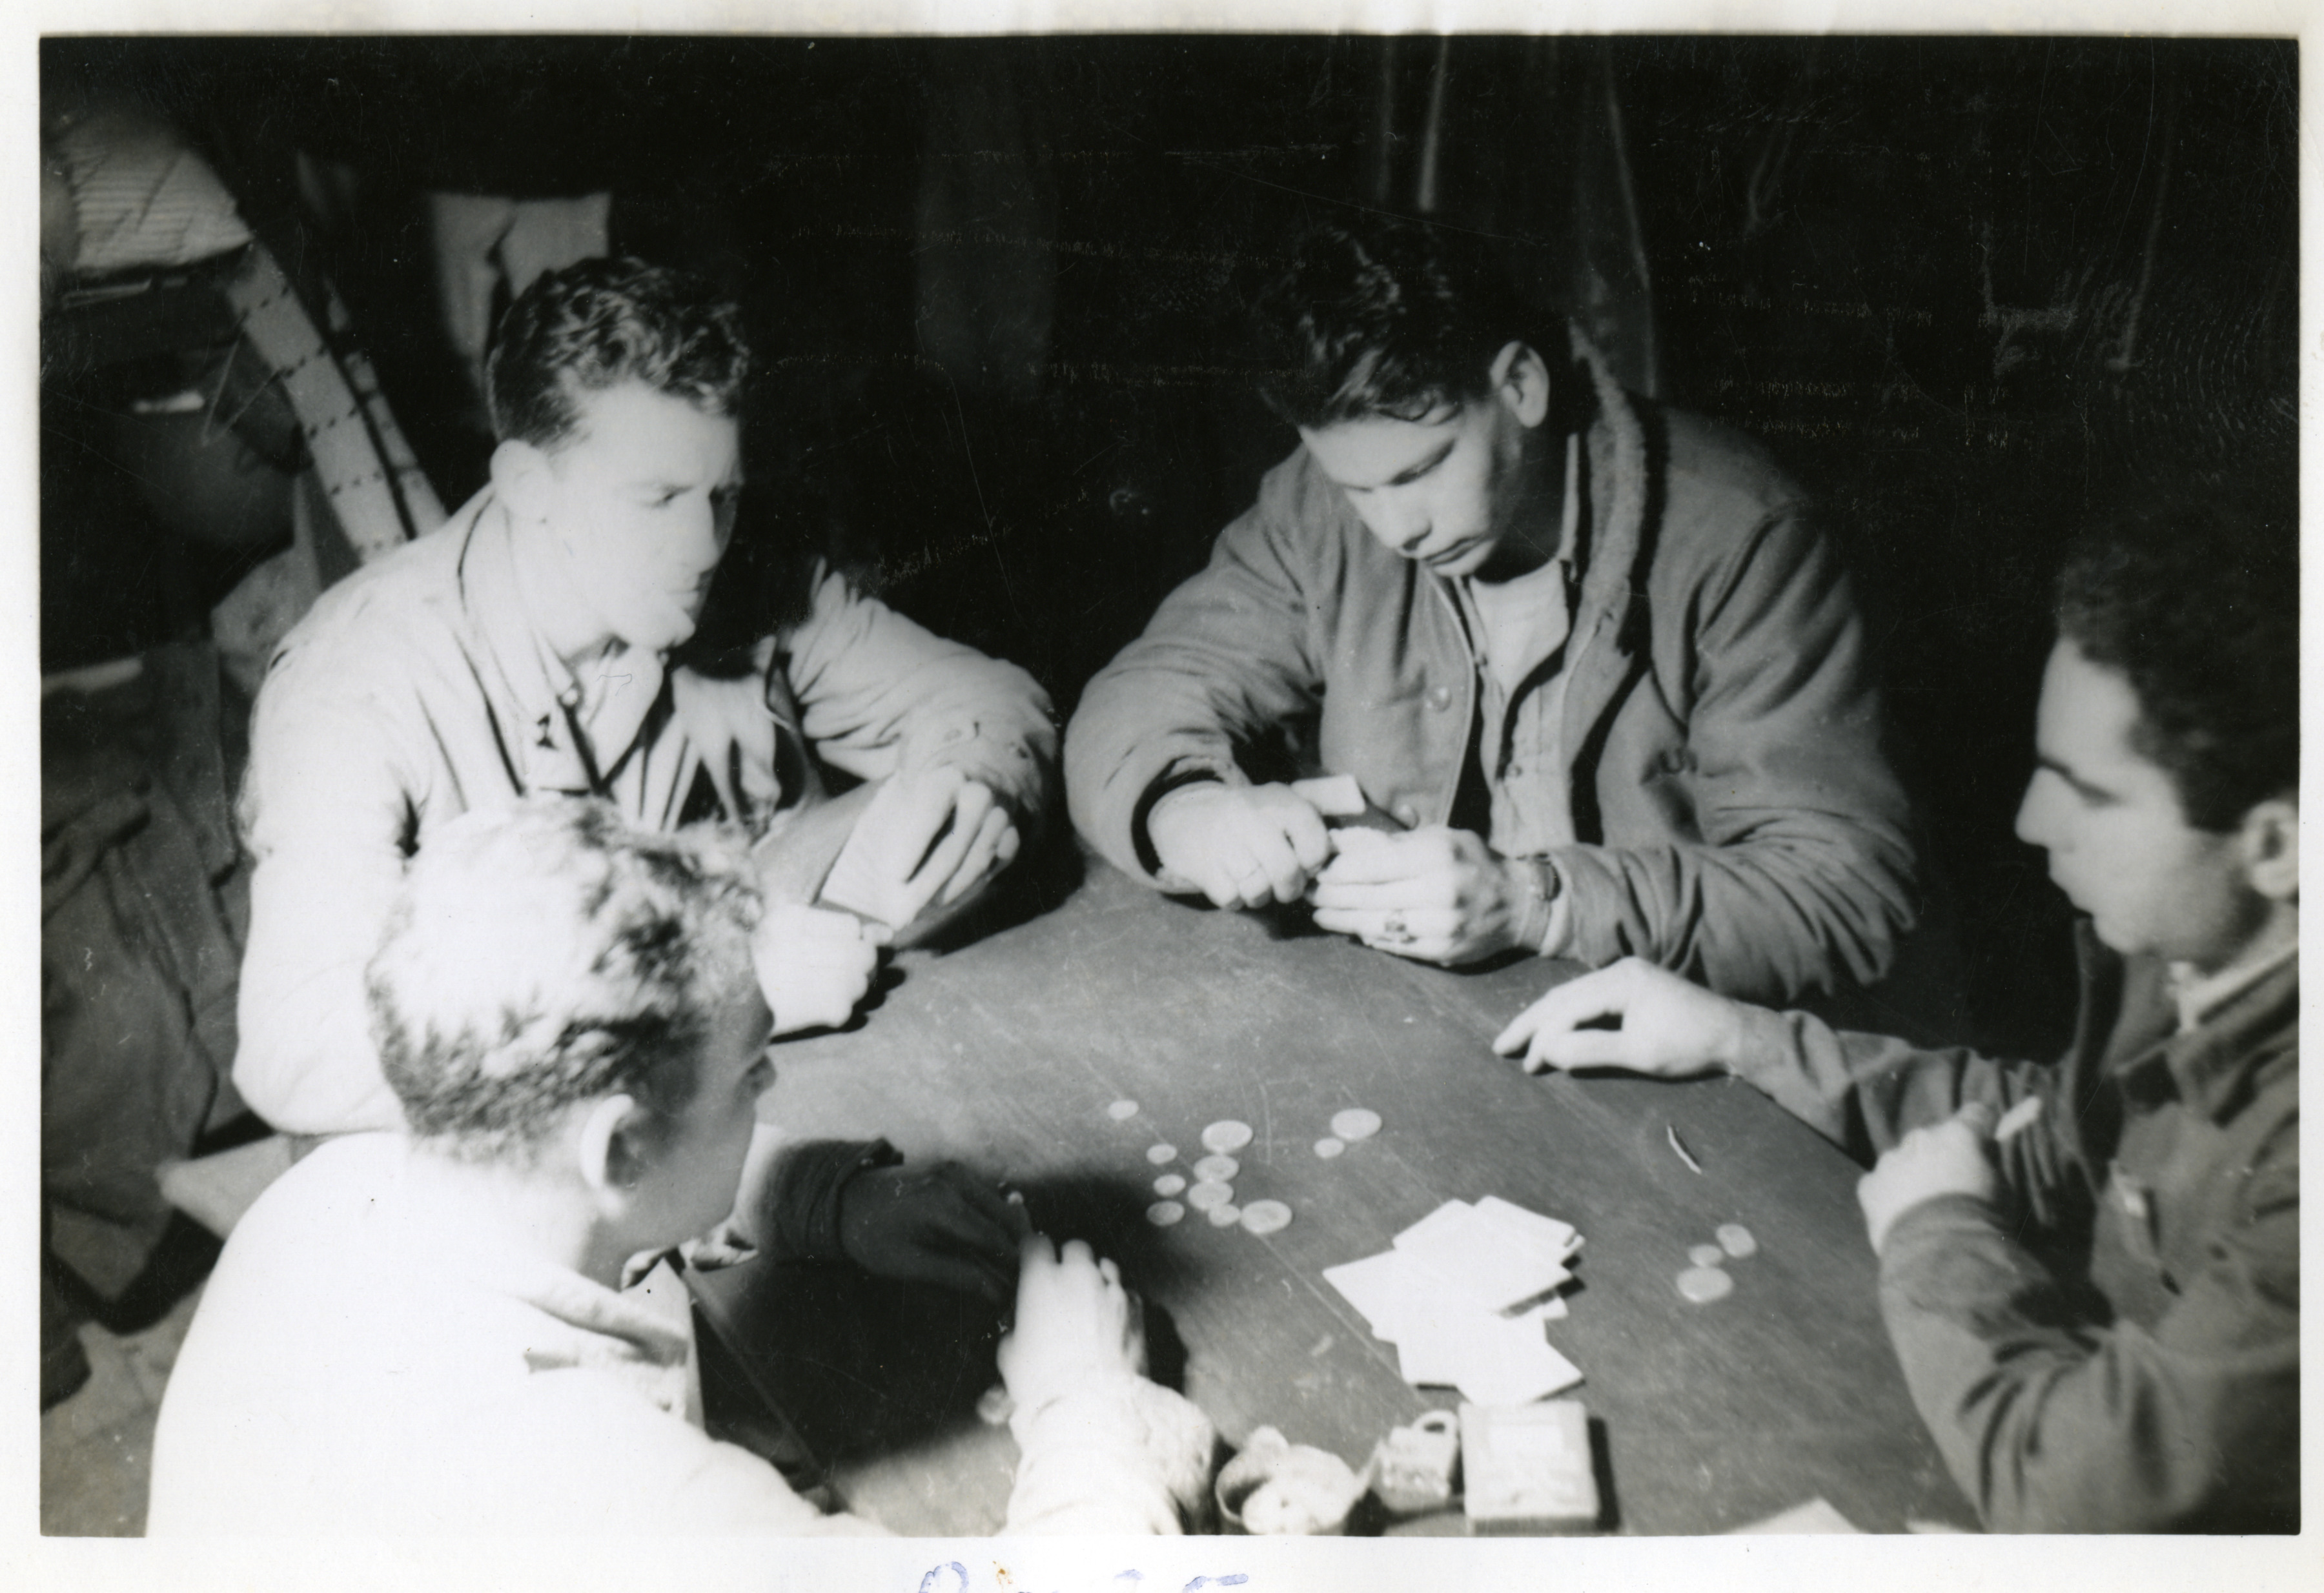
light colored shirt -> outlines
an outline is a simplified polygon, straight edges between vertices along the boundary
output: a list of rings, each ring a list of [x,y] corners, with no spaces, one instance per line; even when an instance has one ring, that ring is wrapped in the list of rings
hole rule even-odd
[[[1491,799],[1490,828],[1485,839],[1505,857],[1532,857],[1575,843],[1563,723],[1565,692],[1572,661],[1566,657],[1577,569],[1582,467],[1578,437],[1567,437],[1560,540],[1554,556],[1539,569],[1510,581],[1494,584],[1468,578],[1454,585],[1478,665],[1480,721],[1476,746]]]
[[[323,1146],[273,1184],[239,1223],[209,1281],[170,1380],[155,1435],[150,1534],[867,1533],[881,1529],[860,1517],[824,1515],[755,1455],[702,1432],[691,1321],[682,1286],[662,1268],[642,1289],[616,1292],[519,1247],[490,1245],[414,1196],[417,1151],[400,1135],[350,1135]],[[1202,1470],[1212,1440],[1208,1423],[1179,1396],[1125,1374],[1087,1382],[1013,1421],[1023,1453],[1010,1521],[1017,1530],[1100,1533],[1175,1531],[1186,1499],[1180,1478]]]
[[[1576,842],[1563,726],[1574,584],[1578,577],[1582,458],[1578,435],[1567,437],[1560,536],[1555,555],[1537,570],[1502,583],[1463,579],[1453,585],[1478,666],[1480,725],[1477,750],[1491,802],[1488,843],[1505,858],[1536,858]],[[1564,951],[1570,932],[1571,898],[1560,890],[1550,901],[1545,932],[1535,949],[1554,956]]]
[[[1047,696],[1024,670],[939,638],[818,568],[807,617],[760,643],[752,673],[713,679],[615,643],[580,675],[560,664],[525,609],[504,511],[487,488],[441,529],[366,566],[326,594],[278,651],[255,708],[240,820],[254,864],[250,934],[242,972],[235,1081],[250,1105],[279,1129],[314,1134],[402,1126],[370,1040],[362,981],[410,857],[438,827],[468,810],[542,791],[602,794],[641,827],[671,830],[701,801],[706,755],[723,757],[735,724],[753,724],[775,750],[757,785],[784,803],[819,798],[816,760],[866,779],[924,767],[957,766],[1030,816],[1042,809],[1056,747]]]

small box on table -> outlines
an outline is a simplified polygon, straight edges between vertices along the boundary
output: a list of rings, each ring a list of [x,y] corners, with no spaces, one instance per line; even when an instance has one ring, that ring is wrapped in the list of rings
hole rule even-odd
[[[1601,1507],[1592,1461],[1586,1410],[1578,1400],[1556,1400],[1526,1405],[1491,1407],[1463,1403],[1460,1413],[1465,1511],[1473,1530],[1481,1534],[1518,1534],[1588,1531],[1598,1525]]]

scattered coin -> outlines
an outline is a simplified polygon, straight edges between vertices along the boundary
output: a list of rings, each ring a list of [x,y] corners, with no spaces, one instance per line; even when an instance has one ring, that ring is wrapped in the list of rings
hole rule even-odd
[[[1748,1257],[1755,1254],[1758,1247],[1750,1230],[1739,1224],[1727,1224],[1720,1227],[1716,1231],[1717,1239],[1727,1254],[1737,1258]]]
[[[1278,1231],[1289,1225],[1293,1216],[1291,1209],[1285,1202],[1263,1199],[1242,1208],[1242,1223],[1247,1231],[1262,1236]]]
[[[1162,1165],[1175,1159],[1178,1155],[1176,1147],[1167,1144],[1157,1144],[1149,1147],[1147,1156],[1149,1162],[1157,1165]]]
[[[1692,1247],[1689,1252],[1689,1259],[1695,1267],[1717,1267],[1725,1258],[1726,1253],[1720,1245],[1706,1244]]]
[[[1185,1214],[1185,1208],[1176,1201],[1166,1200],[1153,1203],[1147,1210],[1146,1216],[1148,1222],[1157,1227],[1173,1225],[1180,1221]]]
[[[1342,1155],[1347,1147],[1344,1141],[1335,1137],[1325,1137],[1317,1140],[1314,1146],[1314,1156],[1323,1159],[1333,1159]]]
[[[1379,1132],[1382,1123],[1379,1114],[1367,1109],[1359,1107],[1342,1110],[1333,1116],[1330,1126],[1334,1136],[1344,1141],[1352,1143],[1368,1138]]]
[[[1230,1182],[1240,1173],[1240,1164],[1235,1157],[1222,1155],[1211,1155],[1201,1158],[1193,1165],[1196,1178],[1221,1182]]]
[[[1167,1197],[1178,1195],[1186,1188],[1187,1181],[1178,1174],[1167,1174],[1154,1181],[1154,1189],[1158,1194]]]
[[[1234,1225],[1241,1220],[1243,1214],[1240,1209],[1231,1203],[1212,1207],[1206,1215],[1213,1226],[1222,1228]]]
[[[1229,1202],[1233,1198],[1231,1186],[1222,1182],[1205,1180],[1194,1183],[1185,1194],[1186,1202],[1195,1209],[1206,1211]]]
[[[1720,1268],[1709,1266],[1692,1267],[1678,1275],[1675,1286],[1683,1297],[1694,1303],[1705,1303],[1718,1300],[1731,1293],[1734,1285],[1731,1276]]]
[[[1114,1101],[1107,1108],[1108,1115],[1116,1121],[1123,1121],[1136,1115],[1139,1105],[1134,1100],[1126,1099]]]
[[[1224,1155],[1238,1151],[1249,1144],[1253,1137],[1253,1131],[1248,1124],[1238,1120],[1225,1119],[1212,1124],[1204,1129],[1201,1137],[1203,1144],[1210,1152]]]

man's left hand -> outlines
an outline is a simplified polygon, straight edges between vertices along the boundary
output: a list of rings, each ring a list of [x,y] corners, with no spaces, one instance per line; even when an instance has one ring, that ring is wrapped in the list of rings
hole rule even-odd
[[[1009,808],[987,786],[948,767],[890,778],[872,797],[823,888],[825,898],[902,929],[932,907],[950,906],[1015,860],[1021,842]]]
[[[2000,1183],[1988,1151],[1996,1119],[1989,1106],[1972,1101],[1944,1121],[1915,1128],[1880,1157],[1874,1170],[1860,1180],[1857,1192],[1874,1251],[1879,1254],[1895,1222],[1908,1210],[1930,1200],[1959,1192],[1990,1202],[1997,1197]]]
[[[1318,876],[1309,894],[1316,925],[1408,958],[1448,965],[1470,962],[1514,947],[1530,900],[1529,889],[1509,862],[1494,853],[1477,834],[1440,825],[1392,834],[1354,828],[1333,832],[1340,852]]]
[[[925,1165],[868,1168],[853,1174],[841,1191],[839,1221],[842,1247],[849,1258],[873,1275],[899,1280],[933,1284],[1000,1302],[1014,1288],[1020,1242],[1031,1227],[1022,1206],[1008,1201],[996,1184],[950,1161]]]

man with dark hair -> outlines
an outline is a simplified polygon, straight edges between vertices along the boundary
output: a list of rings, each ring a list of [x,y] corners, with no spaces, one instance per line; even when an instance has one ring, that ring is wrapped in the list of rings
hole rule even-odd
[[[364,1026],[360,971],[407,861],[451,817],[540,790],[599,795],[649,829],[722,815],[761,836],[762,870],[789,922],[763,972],[779,1031],[845,1022],[868,985],[884,927],[812,908],[823,875],[838,845],[822,842],[825,766],[868,782],[853,801],[854,904],[891,928],[964,896],[1009,862],[1046,801],[1056,746],[1047,698],[1025,671],[931,635],[817,564],[799,617],[760,640],[746,674],[717,678],[665,658],[692,635],[731,533],[742,477],[740,412],[751,364],[738,312],[703,281],[632,260],[593,260],[541,277],[508,310],[489,364],[490,404],[499,437],[489,485],[440,530],[373,564],[327,593],[276,655],[255,710],[242,822],[256,865],[235,1077],[248,1102],[279,1128],[315,1134],[392,1126],[401,1119]]]
[[[1450,235],[1416,224],[1370,222],[1315,233],[1259,306],[1271,339],[1264,395],[1302,440],[1217,542],[1209,566],[1166,601],[1146,631],[1091,683],[1068,733],[1068,791],[1076,824],[1106,857],[1141,880],[1231,907],[1311,899],[1317,925],[1407,957],[1459,964],[1514,949],[1599,964],[1638,953],[1732,991],[1782,999],[1881,979],[1915,913],[1905,799],[1881,755],[1881,715],[1851,588],[1797,490],[1742,437],[1624,392],[1577,332],[1535,337],[1499,274],[1462,257]],[[1305,758],[1355,782],[1380,834],[1327,829],[1316,807],[1287,784],[1256,783],[1244,760],[1286,732],[1312,736]]]
[[[2081,911],[2082,1007],[2072,1047],[2061,1066],[1997,1062],[1959,1050],[1932,1053],[1724,1000],[1637,962],[1563,986],[1517,1017],[1496,1044],[1535,1067],[1617,1068],[1672,1077],[1733,1071],[1875,1165],[1858,1192],[1881,1268],[1883,1305],[1910,1387],[1955,1476],[1989,1527],[2005,1530],[2292,1532],[2300,1528],[2297,861],[2299,611],[2295,509],[2212,503],[2132,516],[2077,548],[2061,583],[2060,628],[2037,710],[2037,766],[2017,817],[2018,834],[2047,851],[2052,876]]]
[[[473,812],[438,831],[408,870],[368,976],[374,1030],[410,1134],[345,1136],[293,1168],[256,1202],[227,1244],[173,1369],[155,1437],[152,1533],[438,1534],[870,1531],[871,1522],[821,1514],[754,1455],[705,1435],[686,1297],[664,1257],[734,1208],[761,1095],[772,1082],[770,1013],[754,971],[779,922],[761,916],[753,869],[729,834],[706,828],[668,837],[630,830],[609,804],[540,796]],[[1176,1532],[1200,1506],[1213,1436],[1188,1402],[1143,1379],[1140,1321],[1114,1267],[1074,1241],[1058,1253],[1014,1210],[1023,1258],[1013,1328],[999,1351],[1021,1456],[1008,1524],[1019,1532]],[[779,1252],[819,1254],[815,1236],[779,1214],[752,1238]]]

